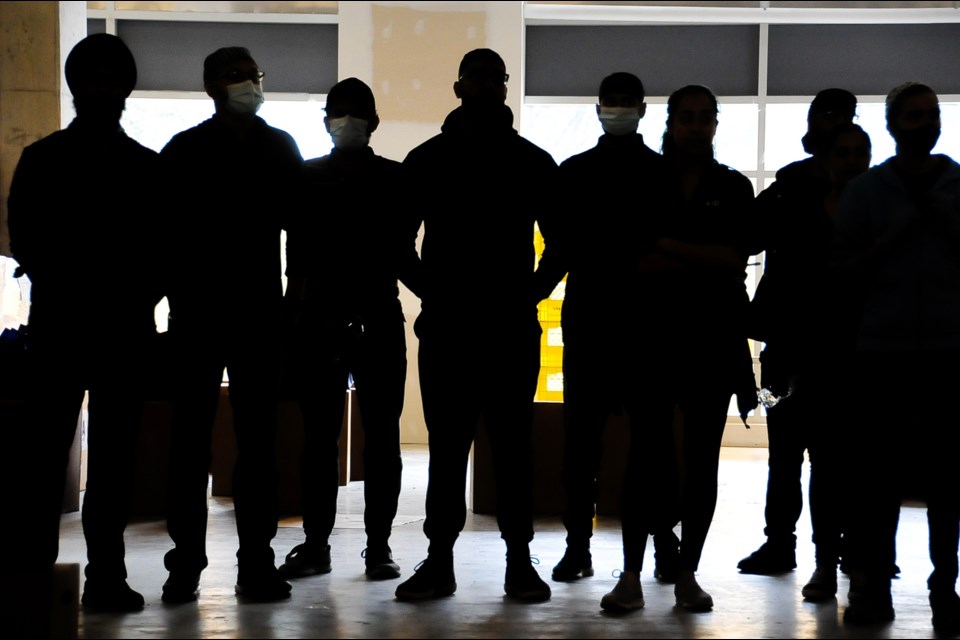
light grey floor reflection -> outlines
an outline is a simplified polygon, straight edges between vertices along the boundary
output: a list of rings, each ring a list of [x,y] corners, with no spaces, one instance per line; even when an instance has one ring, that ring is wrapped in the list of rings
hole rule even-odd
[[[208,539],[209,568],[203,574],[199,602],[171,607],[159,601],[164,579],[163,554],[171,547],[163,521],[133,522],[127,536],[129,583],[144,594],[148,605],[142,613],[126,615],[80,615],[81,638],[370,638],[636,638],[932,638],[925,580],[929,572],[925,510],[911,505],[903,510],[898,537],[898,561],[904,573],[893,585],[897,621],[885,627],[848,628],[839,621],[846,606],[847,579],[841,575],[837,601],[818,605],[803,602],[799,590],[815,568],[808,513],[805,509],[798,527],[798,570],[776,577],[740,575],[735,564],[762,542],[766,450],[725,450],[721,460],[719,502],[697,579],[714,598],[716,608],[711,613],[693,614],[675,609],[672,585],[660,584],[654,579],[652,543],[641,578],[646,604],[643,610],[618,617],[603,614],[599,599],[617,583],[612,573],[623,567],[620,531],[617,518],[599,517],[592,546],[596,576],[573,583],[551,583],[553,599],[541,604],[519,604],[504,598],[505,547],[492,516],[471,514],[454,553],[458,593],[442,601],[417,604],[397,602],[393,594],[399,581],[369,582],[363,575],[362,482],[354,482],[341,490],[340,515],[331,540],[333,572],[296,581],[290,600],[272,604],[243,603],[233,594],[236,577],[236,532],[231,500],[211,499]],[[428,546],[422,532],[427,456],[425,446],[404,450],[404,491],[391,544],[405,580],[424,557]],[[563,553],[565,535],[559,517],[538,518],[531,552],[540,559],[539,571],[546,580]],[[67,514],[63,517],[61,561],[83,563],[84,549],[79,514]],[[303,539],[299,519],[284,520],[274,545],[279,559]]]

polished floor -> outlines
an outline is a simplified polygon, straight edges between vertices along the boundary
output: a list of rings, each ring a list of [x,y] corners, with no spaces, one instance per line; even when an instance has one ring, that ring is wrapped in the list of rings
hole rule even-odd
[[[310,637],[483,638],[567,637],[744,638],[933,638],[925,581],[931,567],[926,554],[926,522],[924,509],[905,506],[900,523],[898,561],[904,573],[893,585],[897,619],[892,624],[865,628],[846,628],[841,621],[846,602],[847,581],[842,576],[837,600],[817,605],[803,602],[798,592],[814,568],[807,512],[801,520],[797,572],[777,577],[739,575],[735,564],[762,541],[766,449],[724,449],[721,462],[719,504],[698,576],[715,601],[715,610],[702,615],[676,610],[671,586],[658,584],[652,576],[652,562],[642,578],[647,607],[630,615],[612,616],[600,611],[599,600],[617,582],[613,574],[621,565],[619,527],[615,519],[600,518],[593,546],[596,576],[573,583],[551,583],[554,597],[542,604],[519,604],[503,597],[503,549],[493,517],[471,514],[456,550],[457,593],[451,598],[420,604],[397,602],[393,595],[397,582],[368,582],[363,575],[362,483],[352,483],[341,491],[340,514],[332,540],[334,572],[297,581],[291,599],[277,604],[240,604],[235,595],[235,530],[231,501],[212,498],[209,538],[210,566],[203,575],[198,603],[170,607],[160,601],[160,588],[166,576],[161,558],[170,545],[162,521],[134,522],[127,531],[130,584],[146,596],[146,610],[132,615],[80,614],[80,638],[306,638]],[[421,531],[428,456],[424,447],[405,447],[404,493],[391,544],[406,579],[426,553],[426,542]],[[564,535],[559,518],[540,518],[532,547],[544,579],[564,550]],[[63,516],[61,562],[83,562],[84,549],[78,513]],[[274,545],[279,555],[288,552],[302,538],[299,520],[284,521]]]

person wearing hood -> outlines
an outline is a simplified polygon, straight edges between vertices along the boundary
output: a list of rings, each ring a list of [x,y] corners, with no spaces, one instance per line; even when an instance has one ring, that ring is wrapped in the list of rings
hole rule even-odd
[[[820,91],[810,104],[803,147],[811,157],[793,163],[776,172],[776,181],[756,198],[766,260],[764,273],[751,305],[751,337],[766,343],[760,356],[762,371],[761,386],[778,399],[768,407],[768,474],[765,513],[766,542],[737,565],[741,573],[767,575],[789,572],[796,568],[796,528],[803,506],[801,474],[805,450],[811,452],[810,507],[819,572],[804,589],[804,597],[814,600],[832,598],[836,591],[836,567],[840,553],[839,503],[836,454],[841,426],[836,419],[842,409],[831,389],[830,372],[842,369],[840,355],[850,353],[840,319],[842,305],[829,294],[833,286],[828,270],[834,231],[833,221],[824,204],[834,186],[841,192],[849,178],[842,177],[843,185],[830,178],[831,140],[837,130],[852,124],[858,100],[852,93],[836,87]],[[826,336],[818,329],[819,319],[825,313],[836,319]],[[820,353],[825,341],[833,342],[835,358],[829,365]],[[869,139],[865,161],[857,166],[863,172],[869,166]]]
[[[566,552],[551,574],[555,581],[574,580],[594,574],[590,549],[602,449],[603,432],[610,412],[628,411],[633,427],[646,407],[636,405],[638,387],[632,384],[631,372],[642,366],[643,356],[629,362],[627,345],[635,333],[642,332],[643,311],[636,308],[630,295],[637,259],[651,249],[664,216],[666,166],[663,157],[648,147],[637,129],[646,111],[645,92],[641,80],[630,72],[616,72],[605,77],[600,84],[596,112],[603,131],[595,147],[567,159],[559,166],[565,211],[561,247],[568,278],[562,310],[565,431],[563,481],[567,507],[562,518],[567,532]],[[679,542],[672,529],[678,520],[664,502],[665,524],[654,538],[657,551],[657,577],[670,583],[675,577]],[[604,600],[609,608],[636,609],[643,598],[618,595]],[[648,434],[636,437],[646,448]]]
[[[344,393],[352,373],[364,430],[364,490],[367,545],[364,554],[367,577],[375,581],[401,576],[388,542],[401,488],[400,422],[407,365],[403,314],[396,281],[417,266],[416,230],[396,204],[406,189],[401,163],[375,155],[369,140],[379,123],[374,96],[368,85],[356,78],[348,78],[334,85],[328,94],[324,124],[335,146],[329,155],[305,162],[303,202],[312,204],[300,209],[287,234],[287,300],[293,323],[291,390],[299,402],[305,425],[301,473],[305,542],[292,549],[279,571],[289,579],[331,571],[329,538],[335,522],[339,481],[339,442],[344,415]]]
[[[127,612],[142,609],[145,599],[127,585],[123,536],[131,504],[136,448],[144,400],[148,344],[155,332],[154,307],[161,298],[159,220],[151,201],[159,190],[157,154],[128,137],[119,124],[126,102],[137,81],[137,65],[128,47],[116,35],[98,34],[85,37],[68,53],[64,72],[77,114],[68,127],[26,147],[16,168],[9,197],[9,226],[13,255],[32,283],[29,329],[32,366],[27,401],[30,429],[10,430],[8,446],[21,457],[15,468],[32,470],[27,485],[11,491],[15,504],[10,512],[39,529],[35,535],[20,535],[6,566],[51,570],[58,554],[58,535],[68,457],[85,391],[89,390],[89,467],[82,517],[88,560],[82,603],[86,610]]]
[[[237,594],[248,600],[270,601],[288,597],[291,586],[278,574],[271,542],[277,532],[278,488],[276,445],[280,376],[280,347],[282,296],[280,233],[293,211],[303,159],[291,135],[272,127],[256,114],[263,101],[262,84],[265,74],[245,47],[222,47],[205,58],[203,70],[204,88],[216,106],[213,117],[173,137],[160,153],[170,197],[168,226],[171,230],[170,332],[173,344],[175,372],[168,520],[168,530],[175,546],[163,559],[170,574],[163,587],[163,600],[169,604],[196,600],[201,572],[206,566],[207,491],[213,426],[225,367],[227,371],[238,455],[233,480],[239,542]]]
[[[849,491],[850,516],[843,553],[850,575],[849,605],[844,612],[845,624],[874,624],[894,620],[890,568],[896,554],[896,526],[905,485],[911,484],[927,505],[930,556],[934,571],[927,579],[934,631],[947,635],[960,634],[960,597],[956,592],[960,527],[960,494],[957,490],[956,462],[960,445],[955,408],[950,401],[960,384],[960,260],[960,165],[946,155],[932,153],[941,133],[940,107],[937,95],[928,85],[910,81],[891,90],[886,99],[886,126],[896,143],[896,154],[852,182],[839,203],[835,248],[836,265],[850,292],[861,299],[863,310],[856,328],[855,397],[863,400],[849,426],[856,448],[851,456]]]
[[[480,417],[484,420],[494,455],[498,525],[507,547],[507,567],[504,587],[507,595],[523,601],[541,601],[550,597],[550,590],[531,564],[529,544],[533,537],[532,411],[539,370],[540,329],[536,304],[549,295],[564,274],[553,266],[553,191],[556,186],[556,165],[548,153],[516,134],[511,110],[505,105],[508,77],[503,59],[491,49],[476,49],[463,56],[453,88],[462,105],[448,115],[439,134],[412,150],[404,161],[410,181],[409,201],[423,223],[421,264],[409,286],[421,299],[421,312],[414,327],[419,339],[419,368],[424,415],[429,435],[430,464],[424,530],[429,542],[428,557],[415,574],[396,589],[398,600],[423,600],[451,595],[456,589],[452,550],[466,519],[465,489],[469,454]],[[538,223],[547,245],[535,271],[534,224]]]

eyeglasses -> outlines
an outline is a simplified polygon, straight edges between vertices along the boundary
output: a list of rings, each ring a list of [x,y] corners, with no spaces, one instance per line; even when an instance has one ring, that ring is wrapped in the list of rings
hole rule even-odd
[[[504,73],[479,69],[475,69],[467,72],[460,76],[458,80],[468,79],[480,82],[487,82],[506,85],[510,77],[508,73]]]
[[[265,76],[265,72],[261,70],[244,71],[242,70],[234,70],[224,73],[220,79],[225,81],[229,84],[237,83],[249,80],[256,84],[260,84]]]

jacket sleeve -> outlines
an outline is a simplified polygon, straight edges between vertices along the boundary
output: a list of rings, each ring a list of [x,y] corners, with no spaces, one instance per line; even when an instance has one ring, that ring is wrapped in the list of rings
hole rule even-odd
[[[533,296],[536,302],[547,298],[567,273],[568,263],[565,253],[565,247],[569,245],[565,238],[568,232],[566,221],[569,215],[563,208],[569,200],[560,198],[560,171],[550,157],[549,162],[545,163],[538,187],[543,199],[536,216],[538,226],[544,241],[544,248],[534,278]]]

